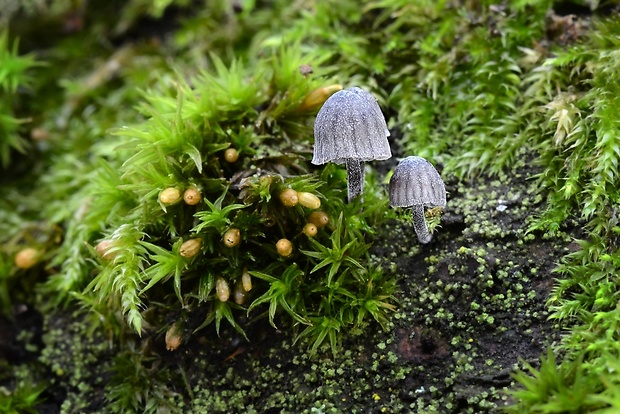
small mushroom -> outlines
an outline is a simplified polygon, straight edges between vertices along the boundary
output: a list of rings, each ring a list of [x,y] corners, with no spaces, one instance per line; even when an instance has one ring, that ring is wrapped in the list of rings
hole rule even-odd
[[[440,176],[432,164],[422,157],[414,156],[409,156],[399,162],[390,180],[389,187],[390,207],[411,207],[413,216],[413,226],[420,242],[424,244],[431,241],[432,236],[428,231],[424,215],[424,207],[446,207],[446,193],[444,184]]]
[[[348,198],[349,202],[363,193],[364,179],[364,162],[374,160],[384,160],[391,157],[391,151],[387,138],[390,134],[381,110],[374,97],[369,93],[357,87],[335,92],[324,104],[317,115],[314,126],[315,145],[312,164],[319,165],[329,162],[346,165],[348,180]]]

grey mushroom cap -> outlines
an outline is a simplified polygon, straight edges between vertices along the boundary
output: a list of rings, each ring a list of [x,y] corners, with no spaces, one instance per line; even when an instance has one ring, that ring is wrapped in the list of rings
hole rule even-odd
[[[446,204],[446,193],[444,184],[440,176],[432,164],[422,157],[414,156],[408,156],[397,165],[390,180],[389,187],[390,206],[395,207],[410,207],[416,205],[421,205],[425,207],[444,207]]]
[[[366,161],[387,159],[391,157],[391,151],[387,138],[389,134],[384,116],[374,97],[369,93],[357,87],[353,87],[335,93],[327,99],[317,115],[314,126],[314,135],[315,139],[312,163],[318,165],[330,162],[341,164],[348,160]]]

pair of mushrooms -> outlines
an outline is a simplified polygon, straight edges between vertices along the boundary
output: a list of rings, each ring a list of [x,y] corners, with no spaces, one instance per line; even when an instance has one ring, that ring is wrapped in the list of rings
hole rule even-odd
[[[321,165],[330,162],[346,165],[348,182],[348,202],[362,195],[364,183],[364,162],[375,160],[384,160],[391,157],[391,152],[387,138],[390,134],[380,108],[373,96],[357,87],[337,92],[327,99],[317,115],[314,127],[315,143],[312,164]],[[395,207],[412,207],[414,229],[421,243],[429,243],[432,237],[428,230],[424,216],[424,207],[446,206],[446,194],[443,181],[432,164],[423,158],[415,156],[410,156],[400,161],[391,178],[389,186],[390,206]]]

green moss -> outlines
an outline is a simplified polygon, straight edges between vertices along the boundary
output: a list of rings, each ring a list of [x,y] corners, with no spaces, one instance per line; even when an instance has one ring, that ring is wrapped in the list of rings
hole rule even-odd
[[[12,390],[10,391],[0,386],[0,409],[4,413],[10,414],[31,413],[39,413],[37,407],[42,401],[41,394],[46,387],[42,384],[37,384],[32,381],[32,378],[26,377]]]
[[[2,94],[0,101],[0,165],[4,170],[9,166],[11,151],[16,150],[23,153],[26,149],[26,141],[19,135],[20,124],[26,121],[16,117],[15,111],[19,109],[19,101],[21,93],[18,93],[18,88],[27,88],[32,81],[28,73],[37,64],[32,56],[18,54],[18,41],[9,40],[9,33],[4,29],[0,34],[0,59],[3,63],[0,73],[0,90]]]
[[[34,303],[49,313],[41,364],[52,372],[52,386],[67,390],[63,410],[84,411],[106,377],[116,373],[105,392],[110,411],[145,410],[155,404],[210,411],[280,409],[286,412],[398,410],[485,412],[507,402],[493,386],[466,390],[457,386],[467,374],[489,378],[514,369],[514,361],[491,354],[493,347],[561,350],[561,359],[544,358],[541,367],[514,376],[525,389],[514,394],[515,411],[553,411],[553,401],[568,401],[568,388],[584,398],[582,410],[617,407],[618,381],[610,369],[617,360],[618,227],[617,60],[618,19],[605,17],[611,6],[590,2],[592,17],[569,19],[549,11],[558,1],[473,2],[376,0],[362,6],[356,1],[328,1],[310,6],[287,2],[226,1],[199,7],[184,1],[149,2],[134,0],[108,14],[115,4],[56,2],[54,7],[33,2],[8,2],[2,18],[18,16],[0,42],[0,53],[9,64],[0,75],[0,156],[4,164],[0,205],[0,298],[4,312],[11,314],[13,303]],[[428,217],[436,239],[430,246],[413,245],[410,226],[400,213],[388,212],[381,174],[370,173],[365,204],[344,205],[344,171],[338,167],[313,168],[309,162],[314,112],[301,104],[309,92],[333,83],[364,86],[378,97],[402,152],[425,156],[440,166],[448,183],[449,203],[443,215]],[[210,378],[161,362],[177,356],[144,344],[163,344],[168,327],[180,326],[184,350],[205,338],[213,349],[246,337],[256,340],[254,328],[262,316],[286,334],[276,347],[293,361],[293,370],[282,357],[272,366],[250,355],[253,382],[237,367],[200,365]],[[277,197],[285,187],[317,194],[332,223],[311,240],[300,232],[310,210],[283,207]],[[91,312],[68,330],[52,329],[54,305],[76,306],[74,301]],[[199,188],[204,199],[196,206],[162,203],[158,194],[167,187]],[[29,270],[17,270],[14,255],[25,246],[36,246],[43,254],[41,262]],[[253,278],[253,288],[242,305],[231,300],[246,267]],[[180,255],[183,241],[201,238],[201,251],[191,258]],[[119,357],[114,359],[88,335],[101,330]],[[274,244],[283,236],[294,242],[293,256],[279,257]],[[230,249],[221,240],[229,228],[239,229],[242,243]],[[16,387],[12,371],[8,395],[36,395],[37,386]],[[103,259],[94,248],[102,239],[115,243],[112,258]],[[156,38],[140,31],[146,16],[163,30]],[[296,373],[317,388],[310,393],[297,378],[284,390],[279,385]],[[216,284],[227,282],[231,299],[220,302]],[[219,349],[201,357],[226,359],[233,351]],[[237,162],[225,162],[224,152],[233,147],[239,154]],[[34,54],[16,53],[17,35]],[[296,340],[310,346],[314,359],[292,344]],[[340,367],[322,356],[327,343]],[[549,281],[559,277],[545,307]],[[542,333],[549,336],[548,343],[530,343]],[[564,258],[554,271],[549,258]],[[170,381],[181,378],[182,387],[173,388]],[[553,345],[561,328],[567,336]],[[71,361],[70,354],[80,355],[85,362]],[[356,347],[363,338],[373,345]],[[261,399],[271,387],[280,390]]]

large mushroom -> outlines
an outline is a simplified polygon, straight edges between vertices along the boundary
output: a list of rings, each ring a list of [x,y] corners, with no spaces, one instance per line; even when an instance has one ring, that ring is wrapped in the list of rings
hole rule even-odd
[[[390,207],[412,207],[413,225],[419,241],[424,244],[430,242],[432,237],[428,230],[424,215],[424,207],[446,207],[446,193],[444,184],[440,176],[432,164],[422,157],[414,156],[409,156],[399,162],[390,180],[389,187]]]
[[[391,151],[387,138],[390,134],[381,110],[374,97],[369,93],[357,87],[353,87],[335,93],[326,101],[317,115],[314,126],[315,143],[312,164],[319,165],[329,162],[346,165],[348,181],[348,202],[363,193],[364,179],[364,162],[374,160],[384,160],[391,157]]]

